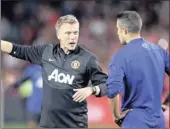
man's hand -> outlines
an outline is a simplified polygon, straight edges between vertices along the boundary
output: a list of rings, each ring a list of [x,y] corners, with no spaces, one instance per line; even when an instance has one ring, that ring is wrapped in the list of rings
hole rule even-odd
[[[92,95],[93,91],[92,87],[88,87],[84,88],[76,89],[73,90],[77,92],[73,95],[73,101],[78,102],[82,102],[83,101],[91,95]]]
[[[163,104],[162,103],[161,107],[164,113],[168,108],[168,106],[167,106]]]
[[[12,43],[7,41],[1,40],[1,51],[8,53],[11,53],[12,49],[13,49],[13,47]]]
[[[127,109],[129,110],[126,110],[120,113],[118,117],[115,117],[115,123],[119,126],[121,126],[123,121],[125,117],[129,111],[132,111],[132,109]]]
[[[113,110],[113,115],[115,119],[115,123],[119,126],[121,126],[122,123],[125,117],[129,111],[132,111],[132,109],[128,109],[122,112],[120,111],[120,107],[119,103],[120,101],[119,94],[117,94],[114,98],[109,101],[109,102],[111,106],[112,112]]]
[[[115,118],[116,119],[121,119],[125,117],[129,111],[132,111],[132,109],[128,109],[124,111],[119,114],[120,115]]]

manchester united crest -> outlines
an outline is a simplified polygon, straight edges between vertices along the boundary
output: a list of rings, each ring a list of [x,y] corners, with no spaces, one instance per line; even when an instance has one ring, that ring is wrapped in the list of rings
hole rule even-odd
[[[74,69],[78,69],[80,66],[80,62],[78,60],[74,60],[73,62],[72,60],[71,67]]]

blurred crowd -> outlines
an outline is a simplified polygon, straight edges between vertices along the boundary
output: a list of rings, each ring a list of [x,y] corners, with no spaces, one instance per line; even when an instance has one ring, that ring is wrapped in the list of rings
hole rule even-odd
[[[96,54],[99,60],[104,71],[107,73],[108,64],[112,54],[121,47],[117,36],[116,21],[116,16],[118,12],[126,10],[136,10],[141,16],[143,20],[143,25],[142,36],[152,42],[157,43],[161,37],[169,42],[169,1],[156,0],[156,1],[149,2],[146,0],[140,1],[130,1],[110,0],[84,1],[76,0],[72,1],[70,0],[50,1],[26,0],[20,1],[2,1],[1,6],[1,39],[7,40],[19,44],[25,45],[42,44],[53,43],[57,43],[55,28],[55,24],[58,18],[63,15],[68,14],[73,14],[79,19],[80,23],[80,33],[79,44],[82,45]],[[19,79],[22,75],[23,70],[29,63],[12,57],[6,54],[2,54],[3,81],[3,85],[7,86],[12,83]],[[168,79],[165,79],[165,91],[166,93],[169,85]]]

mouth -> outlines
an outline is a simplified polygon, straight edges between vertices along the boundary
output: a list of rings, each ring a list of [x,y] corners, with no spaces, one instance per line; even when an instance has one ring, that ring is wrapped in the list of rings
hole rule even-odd
[[[77,43],[73,42],[68,43],[71,45],[75,45]]]

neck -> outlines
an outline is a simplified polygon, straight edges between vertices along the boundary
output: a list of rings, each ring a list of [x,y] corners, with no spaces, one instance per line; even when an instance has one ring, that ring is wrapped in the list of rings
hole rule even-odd
[[[127,38],[126,43],[128,43],[132,40],[139,38],[141,38],[140,34],[129,34],[129,36]]]
[[[65,54],[69,54],[70,52],[67,48],[62,45],[60,46],[62,50],[63,48],[63,50]]]

